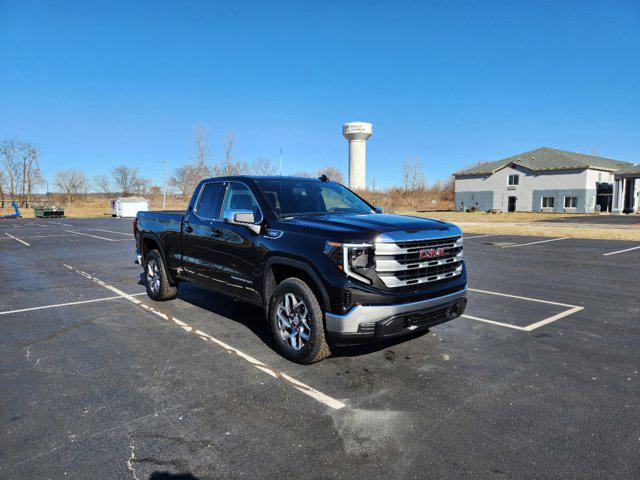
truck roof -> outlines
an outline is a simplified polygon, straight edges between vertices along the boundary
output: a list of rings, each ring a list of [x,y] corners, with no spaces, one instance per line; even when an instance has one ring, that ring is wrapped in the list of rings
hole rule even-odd
[[[320,182],[319,178],[306,177],[288,176],[272,175],[268,176],[252,175],[236,175],[232,176],[211,177],[206,180],[241,180],[239,179],[261,181],[265,180],[286,180],[305,181]]]

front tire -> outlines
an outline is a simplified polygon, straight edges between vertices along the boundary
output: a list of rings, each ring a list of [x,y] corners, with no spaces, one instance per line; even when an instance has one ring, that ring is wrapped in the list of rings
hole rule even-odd
[[[163,301],[175,298],[177,294],[177,287],[170,284],[164,263],[161,255],[158,250],[151,250],[146,256],[144,261],[146,290],[149,297],[157,301]]]
[[[324,324],[324,315],[315,294],[305,282],[297,278],[288,278],[280,283],[277,288],[270,304],[269,320],[275,344],[282,355],[289,360],[302,364],[309,364],[317,362],[327,357],[331,354],[326,338]]]

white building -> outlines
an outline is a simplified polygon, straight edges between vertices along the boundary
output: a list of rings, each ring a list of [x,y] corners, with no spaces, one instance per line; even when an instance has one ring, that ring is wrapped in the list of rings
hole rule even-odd
[[[635,164],[631,165],[627,165],[617,171],[614,176],[613,197],[613,211],[617,213],[627,213],[640,212],[640,164]]]
[[[521,211],[586,213],[598,211],[621,211],[614,199],[615,195],[613,183],[620,175],[620,186],[623,182],[622,172],[630,171],[629,177],[633,177],[632,169],[634,164],[597,156],[571,152],[548,148],[541,148],[493,162],[483,163],[468,169],[455,173],[455,209],[499,210],[505,212]],[[631,182],[631,188],[639,189],[640,181]],[[629,185],[628,178],[624,177],[625,186]],[[636,165],[635,177],[640,176]],[[638,208],[637,193],[635,207]],[[618,188],[618,196],[623,195]]]

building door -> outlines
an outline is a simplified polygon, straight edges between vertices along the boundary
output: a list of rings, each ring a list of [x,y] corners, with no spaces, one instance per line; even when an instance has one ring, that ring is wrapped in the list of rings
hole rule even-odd
[[[508,212],[515,212],[516,210],[516,196],[509,196],[508,199]]]
[[[634,199],[635,183],[635,179],[627,179],[626,182],[625,192],[624,205],[623,213],[632,213],[634,209]]]

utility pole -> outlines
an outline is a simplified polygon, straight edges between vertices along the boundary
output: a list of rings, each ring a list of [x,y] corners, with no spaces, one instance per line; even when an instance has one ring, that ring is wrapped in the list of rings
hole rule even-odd
[[[279,172],[280,176],[282,176],[282,172],[283,156],[283,150],[284,149],[280,148],[280,155],[279,168]]]
[[[167,162],[166,160],[163,160],[159,161],[163,166],[163,210],[166,210],[166,172]]]

